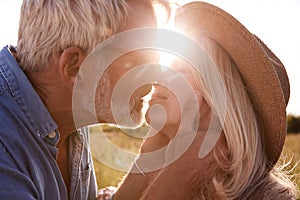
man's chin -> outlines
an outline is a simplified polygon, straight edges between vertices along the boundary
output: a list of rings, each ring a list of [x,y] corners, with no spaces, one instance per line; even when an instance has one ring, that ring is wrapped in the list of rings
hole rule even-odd
[[[98,123],[106,123],[115,124],[115,120],[113,119],[112,114],[98,114],[97,112],[97,117]]]
[[[131,107],[131,109],[130,114],[132,119],[136,125],[137,126],[139,126],[145,123],[145,114],[146,114],[144,109],[146,104],[140,97],[139,99],[135,101],[133,107]]]
[[[142,110],[139,106],[139,109],[136,108],[130,111],[131,123],[127,120],[129,119],[121,116],[126,116],[121,113],[119,113],[117,118],[114,118],[112,114],[113,113],[109,113],[103,114],[105,113],[100,114],[98,113],[97,115],[98,123],[104,123],[115,124],[120,126],[131,127],[136,127],[141,125],[145,122]]]
[[[144,124],[145,121],[144,118],[142,111],[138,112],[135,111],[131,113],[131,117],[134,123],[135,123],[135,127],[140,126],[143,124]]]

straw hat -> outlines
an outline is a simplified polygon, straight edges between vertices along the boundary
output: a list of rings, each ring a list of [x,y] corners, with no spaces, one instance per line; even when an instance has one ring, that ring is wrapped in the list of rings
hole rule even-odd
[[[247,30],[242,24],[229,14],[223,10],[213,5],[202,2],[191,2],[181,7],[176,14],[176,26],[189,28],[188,31],[208,37],[216,42],[225,49],[235,62],[246,86],[255,111],[262,135],[266,155],[270,163],[270,168],[274,166],[278,160],[282,151],[287,131],[286,124],[286,108],[289,98],[289,80],[285,69],[283,65],[280,61],[264,43],[254,35]]]

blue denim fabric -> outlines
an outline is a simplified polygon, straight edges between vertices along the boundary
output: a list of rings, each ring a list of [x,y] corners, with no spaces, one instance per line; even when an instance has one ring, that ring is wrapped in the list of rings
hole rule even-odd
[[[89,139],[89,135],[88,128],[82,128],[76,132],[69,136],[69,151],[72,158],[69,161],[69,166],[72,166],[71,173],[70,199],[74,200],[81,199],[96,199],[97,188],[94,169],[92,158],[90,150]]]
[[[70,194],[68,194],[61,174],[58,166],[56,162],[57,151],[56,144],[59,138],[59,133],[57,129],[57,125],[52,118],[41,100],[35,91],[27,78],[10,52],[9,47],[5,47],[0,53],[0,199],[49,199],[53,200],[62,199],[95,199],[97,190],[94,171],[91,156],[89,149],[89,139],[87,130],[83,129],[73,133],[68,138],[69,142],[70,168],[71,183]]]

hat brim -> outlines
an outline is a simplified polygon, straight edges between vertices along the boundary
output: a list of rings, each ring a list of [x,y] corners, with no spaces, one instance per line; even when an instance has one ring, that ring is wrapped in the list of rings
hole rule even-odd
[[[278,160],[282,151],[286,135],[286,105],[288,97],[284,97],[281,80],[282,79],[288,83],[284,85],[289,92],[289,87],[288,78],[283,66],[278,58],[281,69],[279,74],[270,57],[270,50],[264,47],[260,40],[246,29],[239,21],[223,10],[210,4],[203,2],[191,2],[179,8],[176,14],[176,27],[180,29],[185,29],[187,34],[195,35],[199,34],[208,37],[223,47],[235,62],[247,89],[259,124],[266,155],[268,159],[270,168],[274,166]]]

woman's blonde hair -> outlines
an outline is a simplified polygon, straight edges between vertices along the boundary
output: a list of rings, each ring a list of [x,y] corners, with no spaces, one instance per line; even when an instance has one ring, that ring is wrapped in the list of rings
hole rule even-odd
[[[17,51],[20,64],[24,70],[35,71],[46,71],[54,56],[60,53],[65,49],[72,46],[76,46],[88,53],[98,44],[104,40],[117,32],[124,26],[127,13],[127,5],[125,0],[81,0],[77,1],[71,0],[61,0],[57,1],[45,0],[24,0],[21,9],[18,40],[18,46]]]
[[[212,182],[215,189],[216,195],[214,198],[218,197],[222,199],[293,199],[295,196],[295,187],[292,182],[288,179],[286,175],[275,167],[270,171],[267,158],[264,152],[264,146],[261,132],[250,100],[246,88],[235,64],[228,54],[217,44],[208,38],[196,36],[197,41],[204,49],[208,55],[207,59],[211,59],[215,64],[219,70],[222,81],[225,87],[226,97],[224,100],[226,104],[226,115],[223,128],[230,157],[227,159],[227,164],[221,168],[222,173],[214,177]],[[219,76],[212,71],[207,71],[205,75],[201,76],[194,70],[192,70],[198,87],[204,98],[212,109],[218,114],[220,106],[212,104],[210,91],[207,85],[211,84],[210,88],[218,89],[221,86],[217,85]]]

